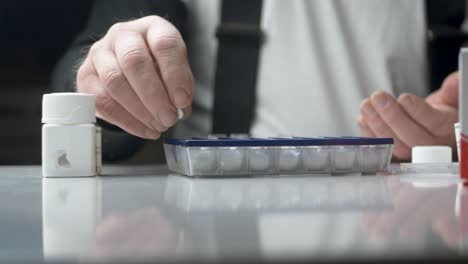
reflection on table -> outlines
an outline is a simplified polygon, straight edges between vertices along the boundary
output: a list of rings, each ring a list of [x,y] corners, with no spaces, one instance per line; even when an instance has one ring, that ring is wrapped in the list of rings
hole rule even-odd
[[[66,179],[43,179],[43,247],[45,260],[79,259],[86,260],[113,261],[119,259],[186,259],[199,258],[203,259],[250,258],[277,259],[318,258],[322,259],[361,258],[390,259],[399,256],[409,257],[451,255],[456,256],[467,255],[467,220],[468,188],[453,179],[434,178],[407,178],[393,175],[381,176],[293,176],[246,178],[193,178],[172,174],[167,176],[161,175],[109,176],[98,178]],[[427,183],[417,184],[422,179]]]
[[[71,257],[82,258],[94,254],[96,243],[96,226],[99,220],[100,212],[99,197],[101,194],[97,178],[94,177],[90,178],[44,178],[42,182],[42,190],[43,242],[44,258],[49,261],[59,261]]]

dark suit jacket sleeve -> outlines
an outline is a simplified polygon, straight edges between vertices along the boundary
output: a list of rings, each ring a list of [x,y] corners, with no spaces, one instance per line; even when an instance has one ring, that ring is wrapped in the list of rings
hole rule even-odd
[[[181,1],[175,0],[97,0],[92,3],[89,14],[83,14],[90,16],[87,25],[75,40],[71,46],[57,64],[53,73],[51,83],[54,92],[68,92],[75,91],[76,76],[76,72],[81,62],[85,58],[88,49],[93,43],[101,38],[114,23],[138,18],[149,15],[158,15],[167,19],[173,23],[184,34],[186,16],[185,7]],[[106,161],[117,161],[129,158],[144,142],[144,140],[130,135],[114,126],[99,120],[99,124],[103,127],[103,135],[102,139],[103,149],[103,159]]]

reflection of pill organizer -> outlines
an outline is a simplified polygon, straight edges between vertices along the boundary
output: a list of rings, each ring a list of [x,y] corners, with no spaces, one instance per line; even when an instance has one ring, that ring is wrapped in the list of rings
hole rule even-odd
[[[393,143],[392,138],[326,137],[318,138],[208,138],[178,139],[165,139],[164,145],[166,157],[169,169],[186,175],[193,176],[234,175],[279,174],[334,174],[357,173],[373,173],[386,171],[390,161]]]
[[[189,178],[178,175],[169,175],[165,191],[165,201],[172,207],[188,213],[248,211],[282,212],[287,211],[295,212],[314,211],[381,210],[392,208],[392,198],[387,183],[388,177],[348,177],[340,179],[332,177],[296,177],[292,176],[287,178],[280,177],[272,178],[259,177],[255,178],[226,178],[220,179],[213,178],[197,179]]]

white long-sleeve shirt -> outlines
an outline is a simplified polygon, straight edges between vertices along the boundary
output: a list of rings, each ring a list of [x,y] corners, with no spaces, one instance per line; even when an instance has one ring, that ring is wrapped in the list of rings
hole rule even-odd
[[[307,136],[317,136],[360,135],[355,121],[360,102],[374,91],[381,89],[397,95],[403,92],[411,92],[421,96],[427,93],[426,53],[425,38],[426,31],[424,1],[388,0],[287,0],[264,0],[261,23],[261,27],[267,38],[261,49],[256,93],[257,99],[254,122],[251,133],[256,136],[294,135]],[[221,0],[186,0],[189,9],[191,39],[188,44],[190,60],[196,82],[192,118],[177,129],[179,137],[206,134],[211,131],[211,111],[213,107],[213,100],[217,45],[215,31],[220,19]]]

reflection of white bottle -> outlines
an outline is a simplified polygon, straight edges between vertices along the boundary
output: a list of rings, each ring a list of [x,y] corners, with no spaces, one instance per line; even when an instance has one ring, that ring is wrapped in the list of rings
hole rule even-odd
[[[44,124],[42,130],[42,168],[43,176],[48,177],[87,176],[94,176],[100,173],[101,162],[100,143],[100,129],[95,126],[95,105],[94,96],[86,94],[70,93],[57,93],[55,94],[46,94],[43,98],[43,112],[42,121]]]
[[[89,257],[94,253],[96,240],[96,227],[97,221],[100,216],[100,196],[100,189],[97,178],[43,178],[42,187],[43,243],[44,257],[46,261],[61,261]]]

